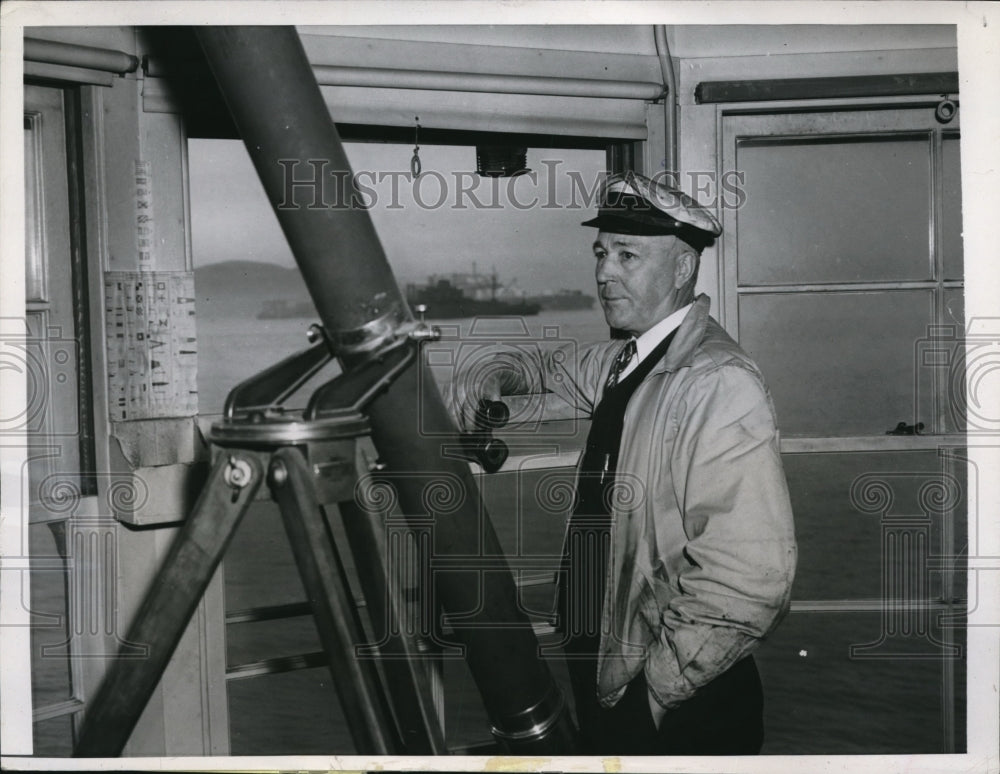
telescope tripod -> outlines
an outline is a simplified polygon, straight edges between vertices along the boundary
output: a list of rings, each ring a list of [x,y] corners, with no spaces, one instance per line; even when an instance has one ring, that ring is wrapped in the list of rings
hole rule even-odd
[[[210,434],[215,460],[207,484],[175,541],[128,631],[126,642],[146,649],[145,657],[116,659],[86,713],[74,755],[96,757],[120,755],[242,518],[265,482],[279,508],[357,752],[365,754],[441,754],[447,752],[432,695],[428,663],[404,619],[407,614],[398,584],[391,583],[381,514],[367,512],[355,503],[357,440],[370,432],[363,408],[415,360],[418,344],[412,339],[434,337],[426,328],[364,361],[317,389],[303,413],[285,412],[280,405],[333,357],[321,327],[314,326],[309,330],[315,345],[284,360],[234,388],[227,398],[224,421],[214,424]],[[366,641],[360,617],[349,592],[345,569],[322,508],[333,503],[339,506],[350,550],[358,557],[358,575],[373,620],[387,622],[387,635],[377,648],[385,678],[383,682],[373,658],[358,658],[355,650]]]

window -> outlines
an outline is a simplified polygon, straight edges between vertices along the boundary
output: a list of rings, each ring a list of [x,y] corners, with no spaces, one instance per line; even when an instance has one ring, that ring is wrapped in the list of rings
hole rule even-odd
[[[421,175],[415,182],[409,178],[412,143],[345,143],[353,171],[366,191],[375,226],[401,289],[415,301],[422,290],[444,282],[490,309],[478,321],[446,300],[427,300],[427,318],[444,328],[447,340],[434,343],[439,357],[463,346],[475,346],[477,335],[558,336],[592,342],[609,334],[594,296],[591,233],[578,226],[586,218],[607,159],[603,148],[528,149],[526,164],[532,174],[503,178],[479,178],[473,145],[420,145]],[[200,413],[207,423],[222,410],[227,391],[237,383],[306,345],[305,330],[317,318],[308,293],[243,146],[238,140],[189,140],[193,238],[198,316]],[[225,573],[231,749],[233,755],[350,752],[352,747],[277,508],[270,502],[256,502],[247,513],[225,557]],[[515,472],[482,479],[485,498],[502,543],[509,555],[558,552],[566,514],[545,514],[530,533],[523,533],[523,509],[510,498],[528,499],[531,492],[514,487]],[[447,660],[442,669],[446,742],[451,749],[467,749],[490,741],[484,708],[463,661]],[[552,600],[551,573],[522,574],[523,605],[544,619]],[[302,389],[301,407],[311,388],[337,373],[332,365]],[[450,378],[449,366],[439,359],[433,370],[443,383]],[[498,316],[492,303],[508,304],[516,316]],[[310,178],[311,168],[303,166],[293,171],[296,179]],[[341,550],[350,576],[354,578],[353,556]],[[553,443],[574,445],[574,435],[563,433]]]
[[[936,130],[929,110],[900,110],[830,115],[734,116],[726,122],[727,166],[743,175],[744,205],[728,213],[730,230],[725,255],[727,324],[768,375],[785,436],[879,436],[898,425],[922,422],[926,433],[962,432],[958,412],[948,410],[942,385],[924,384],[927,376],[914,367],[914,349],[949,326],[960,334],[964,324],[961,287],[960,194],[956,129]]]

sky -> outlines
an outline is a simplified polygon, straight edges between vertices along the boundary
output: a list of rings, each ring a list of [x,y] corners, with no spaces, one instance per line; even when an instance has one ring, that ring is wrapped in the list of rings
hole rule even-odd
[[[517,286],[533,291],[564,288],[590,290],[594,287],[592,245],[595,232],[579,225],[594,212],[590,195],[606,165],[603,150],[529,150],[527,164],[534,174],[493,180],[475,175],[475,148],[429,145],[420,147],[421,176],[412,181],[409,174],[413,145],[349,143],[346,147],[353,171],[366,189],[375,226],[399,282],[422,281],[428,274],[495,270],[501,283],[516,281]],[[294,260],[241,141],[194,139],[189,141],[193,251],[196,266],[228,260],[254,260],[294,267]],[[311,177],[313,169],[302,164],[295,172],[297,179]]]

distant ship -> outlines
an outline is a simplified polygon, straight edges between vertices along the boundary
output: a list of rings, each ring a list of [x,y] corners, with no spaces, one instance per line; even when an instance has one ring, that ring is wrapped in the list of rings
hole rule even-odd
[[[452,319],[479,316],[520,316],[537,315],[541,308],[540,304],[528,302],[521,298],[506,299],[493,297],[489,298],[477,298],[466,295],[462,288],[455,286],[449,279],[437,279],[423,286],[411,284],[407,286],[407,300],[411,308],[421,304],[427,306],[426,317],[433,319]]]
[[[544,293],[539,295],[525,296],[525,302],[539,305],[542,310],[559,310],[592,309],[596,298],[579,290],[568,290],[564,289],[557,292]]]

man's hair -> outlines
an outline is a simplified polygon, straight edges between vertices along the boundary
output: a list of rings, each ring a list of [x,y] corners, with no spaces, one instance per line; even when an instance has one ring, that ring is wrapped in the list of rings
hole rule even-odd
[[[695,267],[691,277],[688,284],[693,288],[697,281],[699,273],[701,260],[701,253],[695,250],[694,255]]]
[[[695,288],[699,274],[701,259],[701,254],[698,250],[693,250],[692,253],[694,257],[694,270],[687,283],[685,283],[684,289],[688,291],[688,293],[692,298],[695,294]]]
[[[676,236],[676,240],[671,247],[670,250],[675,258],[685,253],[689,253],[693,256],[694,264],[694,270],[691,276],[682,289],[688,291],[692,297],[694,294],[694,288],[696,284],[700,268],[701,256],[701,249]]]

